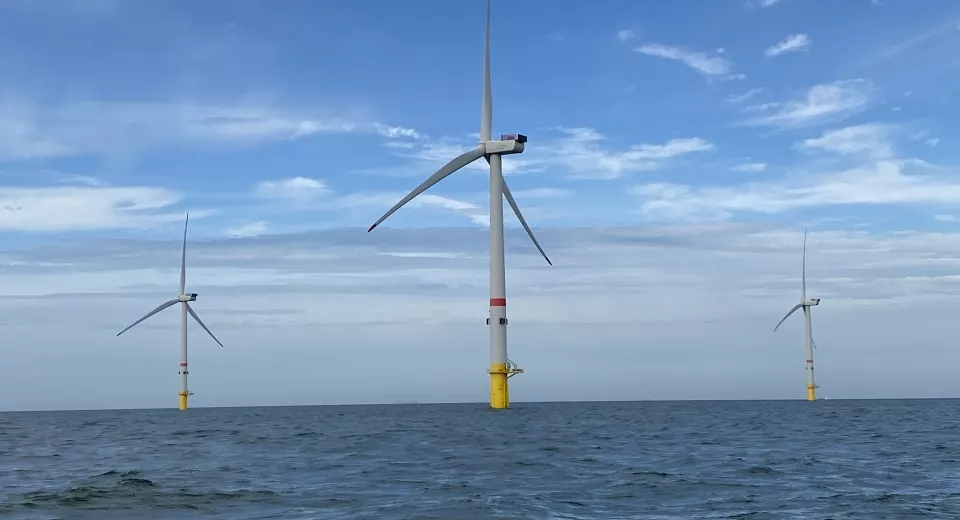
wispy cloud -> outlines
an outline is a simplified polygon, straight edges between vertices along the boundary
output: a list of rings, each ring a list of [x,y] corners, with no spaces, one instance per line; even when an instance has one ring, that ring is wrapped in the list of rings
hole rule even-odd
[[[78,184],[95,187],[106,185],[103,181],[95,177],[83,175],[62,173],[57,175],[57,181],[66,184]]]
[[[812,45],[812,41],[807,34],[795,34],[787,37],[769,48],[765,51],[765,55],[769,57],[774,57],[789,52],[795,52],[808,49]]]
[[[42,188],[0,187],[0,230],[60,231],[131,228],[144,228],[182,219],[184,211],[173,212],[168,209],[181,200],[180,194],[162,187],[46,187]],[[197,210],[194,215],[199,217],[210,212]]]
[[[617,35],[617,39],[622,42],[635,38],[635,34],[632,30],[626,29],[618,31]]]
[[[754,88],[742,94],[728,96],[725,101],[731,104],[738,104],[744,102],[753,97],[763,92],[765,90],[762,88]]]
[[[766,163],[758,162],[752,162],[748,163],[745,163],[734,166],[730,169],[733,171],[748,173],[758,173],[762,172],[766,170],[768,165]]]
[[[86,102],[63,105],[43,105],[7,99],[0,101],[0,159],[36,159],[110,153],[120,150],[133,151],[174,144],[183,144],[191,146],[221,144],[231,145],[300,139],[322,133],[370,133],[392,138],[419,138],[419,133],[414,130],[335,115],[331,112],[296,109],[279,109],[270,107],[187,104]]]
[[[256,221],[227,229],[225,233],[226,236],[235,238],[252,237],[262,235],[268,232],[268,227],[265,221]]]
[[[915,48],[928,43],[938,38],[950,35],[960,36],[960,20],[954,19],[936,27],[915,35],[909,37],[903,40],[898,43],[888,47],[874,55],[865,62],[866,65],[872,65],[887,61],[897,57]]]
[[[381,135],[390,138],[406,138],[417,139],[421,138],[421,134],[416,129],[393,126],[390,126],[379,123],[375,123],[371,126]]]
[[[866,107],[871,100],[873,89],[872,83],[863,79],[850,79],[812,86],[803,98],[782,103],[769,103],[762,105],[748,107],[748,112],[759,112],[764,114],[742,122],[743,124],[785,127],[800,127],[845,117]]]
[[[730,62],[725,58],[717,56],[712,56],[702,52],[690,51],[680,47],[657,44],[646,44],[633,48],[636,53],[678,61],[697,71],[708,76],[728,75],[731,70]]]
[[[691,153],[711,151],[715,149],[713,144],[699,137],[673,139],[661,145],[644,144],[632,146],[623,152],[607,149],[600,144],[606,137],[591,128],[570,128],[561,130],[568,135],[558,145],[556,160],[561,163],[573,173],[575,177],[582,178],[613,179],[632,172],[647,171],[661,168],[666,160]]]
[[[477,205],[472,203],[437,195],[429,194],[421,194],[416,200],[421,205],[440,207],[468,217],[473,223],[488,227],[490,223],[489,216],[489,212]]]
[[[269,180],[260,182],[255,190],[257,194],[265,197],[301,201],[306,201],[329,193],[330,191],[326,183],[320,180],[299,176],[291,178],[279,180]]]
[[[851,126],[825,132],[820,137],[807,139],[797,144],[800,149],[826,151],[844,155],[861,154],[877,159],[892,157],[894,150],[890,138],[894,128],[889,125],[873,123]]]
[[[797,209],[823,206],[866,205],[960,204],[960,184],[947,177],[905,171],[923,169],[918,162],[886,160],[862,167],[806,178],[744,184],[732,187],[697,187],[685,185],[660,183],[636,186],[632,192],[641,199],[641,209],[649,218],[670,220],[725,220],[736,214],[760,213],[775,214]]]

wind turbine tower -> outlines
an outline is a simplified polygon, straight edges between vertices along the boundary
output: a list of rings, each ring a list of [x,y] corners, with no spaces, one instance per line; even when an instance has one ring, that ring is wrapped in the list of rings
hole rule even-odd
[[[490,407],[496,409],[509,408],[508,378],[523,372],[507,358],[505,271],[503,223],[503,198],[507,200],[521,224],[543,257],[552,265],[524,218],[503,177],[502,170],[502,155],[523,153],[527,137],[521,134],[500,135],[499,140],[492,140],[492,95],[490,73],[490,29],[491,1],[487,0],[480,134],[480,141],[477,146],[450,161],[395,205],[368,229],[368,233],[405,204],[438,182],[480,158],[485,158],[489,165],[490,173],[490,285],[489,316],[487,320],[490,330]]]
[[[805,337],[806,367],[807,401],[816,401],[816,386],[814,375],[814,364],[813,357],[814,343],[812,335],[811,315],[813,306],[818,306],[820,302],[820,298],[815,298],[807,299],[806,291],[805,270],[805,256],[807,236],[807,230],[805,229],[803,250],[802,273],[801,301],[790,310],[780,321],[774,329],[774,333],[780,325],[792,314],[799,309],[803,309],[805,321]]]
[[[179,290],[179,296],[164,303],[151,311],[117,334],[118,336],[154,315],[178,303],[181,303],[181,351],[179,372],[181,383],[181,389],[179,393],[179,410],[186,410],[188,406],[188,397],[193,394],[188,389],[187,327],[187,313],[223,348],[223,345],[213,334],[188,303],[192,301],[196,301],[198,294],[194,293],[184,294],[186,277],[185,272],[185,259],[187,228],[189,220],[189,214],[187,214],[185,223],[181,263]]]

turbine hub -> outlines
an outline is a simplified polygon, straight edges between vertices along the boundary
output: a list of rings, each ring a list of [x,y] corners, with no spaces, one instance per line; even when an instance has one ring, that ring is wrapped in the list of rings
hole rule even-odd
[[[179,297],[179,301],[182,302],[196,301],[198,294],[196,293],[191,293],[187,294],[184,294]]]
[[[485,155],[491,155],[496,154],[503,155],[523,153],[524,147],[527,137],[522,134],[503,134],[498,141],[486,141],[482,142]]]
[[[819,305],[820,299],[821,298],[812,298],[805,302],[805,305],[810,306],[815,306]]]

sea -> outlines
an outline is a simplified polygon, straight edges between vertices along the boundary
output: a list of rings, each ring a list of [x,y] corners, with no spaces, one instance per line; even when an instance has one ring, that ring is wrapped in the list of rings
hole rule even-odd
[[[0,519],[131,520],[174,519],[666,519],[960,519],[960,400],[801,400],[795,401],[696,401],[541,403],[512,403],[510,410],[493,411],[484,404],[428,404],[149,410],[0,413]]]

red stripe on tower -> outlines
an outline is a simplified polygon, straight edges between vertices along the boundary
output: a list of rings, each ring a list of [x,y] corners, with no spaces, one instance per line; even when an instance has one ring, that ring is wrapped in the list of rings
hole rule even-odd
[[[493,307],[495,306],[504,307],[506,306],[506,298],[491,298],[490,301],[490,306]]]
[[[807,363],[812,364],[813,362],[813,360],[809,360],[808,358]]]
[[[188,366],[188,363],[184,362],[181,362],[180,365],[181,366],[183,367]]]

